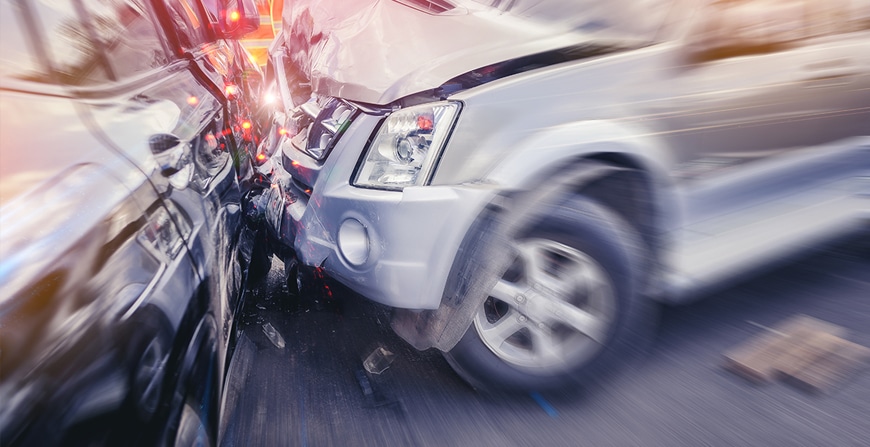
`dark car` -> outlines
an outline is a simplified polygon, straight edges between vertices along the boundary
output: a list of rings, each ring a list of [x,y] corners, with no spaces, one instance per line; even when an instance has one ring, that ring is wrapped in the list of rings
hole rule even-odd
[[[211,0],[59,0],[48,2],[0,1],[2,68],[0,79],[0,396],[0,445],[165,445],[214,444],[217,440],[217,423],[228,347],[255,236],[243,223],[243,196],[253,185],[250,153],[259,141],[254,102],[263,76],[236,39],[257,26],[259,19],[251,2],[233,2],[233,8]]]
[[[379,1],[295,0],[284,7],[282,31],[270,53],[282,105],[274,120],[279,126],[260,148],[274,184],[262,201],[275,252],[285,260],[292,289],[297,282],[293,269],[317,268],[368,298],[395,309],[392,327],[416,349],[439,348],[460,375],[479,388],[529,389],[568,388],[603,375],[652,336],[657,302],[685,303],[820,244],[866,230],[870,204],[870,0],[842,2],[761,0],[410,0]]]

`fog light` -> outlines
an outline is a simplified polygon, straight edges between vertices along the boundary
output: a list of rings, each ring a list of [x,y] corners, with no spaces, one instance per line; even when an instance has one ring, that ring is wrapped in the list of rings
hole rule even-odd
[[[368,233],[366,227],[356,219],[350,218],[341,223],[338,234],[338,247],[341,254],[347,262],[355,266],[360,266],[367,260],[370,246]]]

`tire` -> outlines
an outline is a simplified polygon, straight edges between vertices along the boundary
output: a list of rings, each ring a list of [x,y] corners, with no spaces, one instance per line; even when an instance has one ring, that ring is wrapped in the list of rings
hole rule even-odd
[[[182,364],[190,364],[190,371],[181,375],[172,396],[178,396],[172,400],[168,423],[165,428],[162,445],[169,447],[215,446],[217,442],[217,433],[219,409],[219,371],[217,363],[216,338],[210,330],[208,335],[201,337],[194,335],[194,339],[199,341],[194,355],[185,359]],[[204,329],[201,325],[197,330]]]
[[[628,359],[649,339],[654,327],[655,304],[641,295],[646,273],[646,251],[639,234],[614,212],[591,200],[578,196],[544,214],[548,216],[521,232],[511,241],[516,258],[476,312],[472,323],[456,346],[445,355],[446,360],[462,378],[481,391],[545,391],[587,384],[606,375],[621,360]],[[456,260],[470,266],[474,265],[474,260]]]
[[[251,254],[251,258],[249,266],[247,279],[250,284],[258,284],[264,281],[271,269],[272,259],[272,255],[270,251],[267,247],[266,241],[262,240],[262,238],[258,238],[254,244]]]
[[[171,326],[165,315],[159,311],[155,311],[151,308],[145,308],[137,313],[128,325],[126,329],[128,340],[122,349],[128,366],[129,393],[126,404],[131,410],[139,424],[149,424],[157,412],[162,395],[166,371],[165,364],[171,350]]]
[[[178,428],[173,445],[180,447],[186,446],[197,447],[203,447],[216,445],[216,443],[212,438],[200,410],[195,402],[188,400],[182,409]]]
[[[302,281],[300,274],[299,263],[295,256],[289,256],[284,259],[284,279],[289,295],[296,297],[300,294]]]

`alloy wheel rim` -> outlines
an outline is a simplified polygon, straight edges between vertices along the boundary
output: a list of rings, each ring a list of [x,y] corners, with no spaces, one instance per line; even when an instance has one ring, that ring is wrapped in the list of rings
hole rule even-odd
[[[605,341],[614,318],[616,307],[614,289],[609,276],[600,264],[587,254],[572,247],[548,239],[525,239],[515,243],[515,261],[493,288],[487,299],[475,315],[473,323],[481,340],[497,357],[510,364],[543,372],[566,370],[587,360],[597,353]]]

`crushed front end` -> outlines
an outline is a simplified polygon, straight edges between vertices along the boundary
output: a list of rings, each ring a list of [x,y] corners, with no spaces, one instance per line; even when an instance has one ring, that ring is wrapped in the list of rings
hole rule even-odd
[[[436,165],[440,151],[461,108],[461,103],[442,101],[406,107],[377,107],[309,93],[306,102],[288,105],[276,118],[272,136],[260,150],[269,157],[259,170],[271,179],[271,186],[256,203],[275,243],[272,250],[286,261],[297,260],[301,267],[317,268],[370,299],[392,307],[412,309],[434,309],[438,307],[453,258],[477,211],[491,195],[490,189],[470,186],[430,186],[428,180]],[[280,63],[276,76],[291,76]],[[298,96],[284,90],[285,103]],[[285,85],[305,85],[303,79]]]

